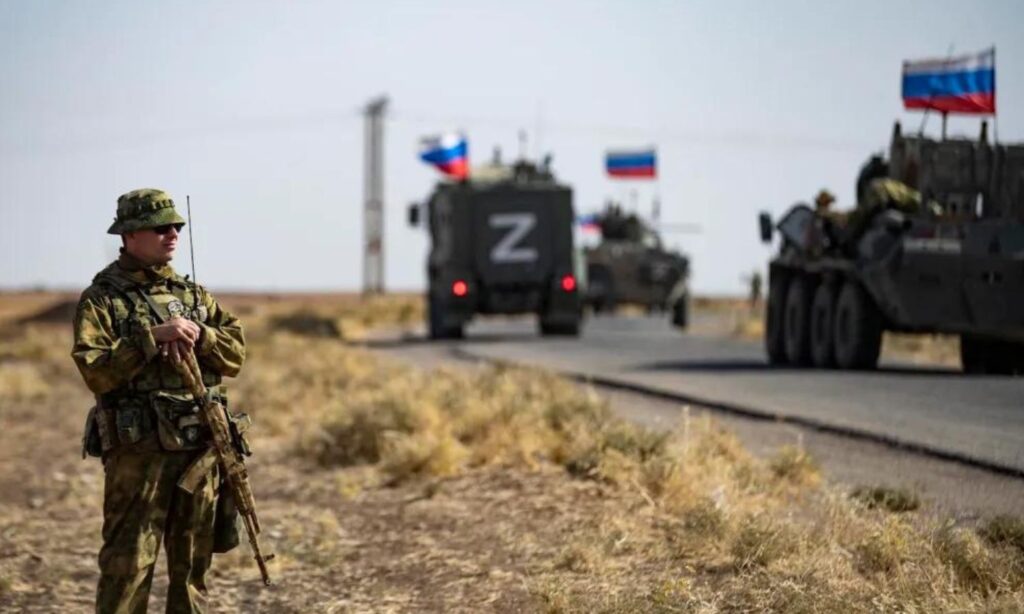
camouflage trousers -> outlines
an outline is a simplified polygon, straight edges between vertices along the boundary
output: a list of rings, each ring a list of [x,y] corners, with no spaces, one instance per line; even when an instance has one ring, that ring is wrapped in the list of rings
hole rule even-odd
[[[103,543],[99,556],[100,578],[97,591],[96,610],[98,614],[145,614],[161,540],[165,545],[169,579],[166,613],[197,613],[206,611],[207,594],[206,577],[212,563],[214,523],[218,481],[216,471],[191,495],[177,486],[177,481],[200,452],[164,452],[156,442],[144,440],[138,444],[111,451],[104,460],[105,477]]]

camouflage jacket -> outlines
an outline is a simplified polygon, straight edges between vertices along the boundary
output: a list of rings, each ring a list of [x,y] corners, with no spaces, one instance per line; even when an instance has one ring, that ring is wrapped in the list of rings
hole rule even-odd
[[[98,397],[146,394],[155,391],[181,391],[186,386],[172,365],[158,357],[159,349],[149,329],[161,320],[176,316],[185,317],[199,324],[201,336],[195,350],[207,387],[218,386],[222,376],[237,376],[245,357],[245,342],[240,321],[220,306],[206,290],[176,274],[170,266],[146,267],[128,254],[122,254],[120,258],[100,272],[81,296],[74,323],[74,344],[72,356],[87,385]]]

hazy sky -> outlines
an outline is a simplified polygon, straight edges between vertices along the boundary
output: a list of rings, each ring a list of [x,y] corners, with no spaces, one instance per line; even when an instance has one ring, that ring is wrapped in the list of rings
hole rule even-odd
[[[555,172],[574,188],[577,212],[597,209],[603,199],[637,193],[640,213],[648,213],[652,195],[661,194],[663,221],[699,223],[702,235],[668,235],[667,242],[691,254],[697,292],[741,292],[743,274],[764,266],[771,252],[757,241],[755,214],[762,208],[777,212],[827,186],[849,207],[858,165],[887,144],[894,119],[917,131],[922,115],[902,111],[899,90],[901,60],[997,47],[998,137],[1024,142],[1024,3],[1020,2],[600,2],[74,2],[0,0],[0,287],[81,287],[116,254],[118,238],[106,235],[119,194],[138,187],[166,188],[181,205],[192,194],[198,280],[218,289],[355,289],[361,285],[362,104],[383,92],[393,101],[386,129],[386,284],[394,289],[423,287],[426,235],[405,225],[405,206],[429,193],[436,173],[416,159],[418,137],[451,129],[468,133],[472,160],[484,161],[499,144],[508,158],[518,152],[517,130],[529,131],[528,153],[553,152]],[[650,144],[659,148],[659,182],[612,182],[603,175],[603,150]],[[950,120],[950,132],[977,134],[977,119]],[[939,117],[931,116],[926,131],[938,131]],[[187,272],[187,248],[175,262]]]

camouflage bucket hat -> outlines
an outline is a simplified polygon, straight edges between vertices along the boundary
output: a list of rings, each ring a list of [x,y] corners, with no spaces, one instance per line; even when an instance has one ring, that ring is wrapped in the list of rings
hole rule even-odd
[[[156,227],[168,224],[184,224],[185,220],[175,211],[173,201],[169,194],[161,190],[153,189],[138,189],[119,196],[117,203],[117,214],[115,220],[109,229],[107,233],[117,235],[138,230]]]
[[[835,198],[829,190],[822,189],[818,193],[815,199],[815,204],[820,207],[825,207],[835,202]]]

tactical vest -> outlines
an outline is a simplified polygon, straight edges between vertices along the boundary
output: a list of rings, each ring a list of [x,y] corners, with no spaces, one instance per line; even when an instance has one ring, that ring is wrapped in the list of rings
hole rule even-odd
[[[173,317],[182,317],[198,323],[206,323],[209,316],[207,308],[200,301],[195,285],[175,275],[149,284],[142,284],[104,270],[92,281],[106,290],[112,304],[110,316],[117,336],[128,337],[136,333],[142,323],[152,326],[166,321]],[[172,365],[162,360],[151,360],[127,385],[110,393],[119,396],[145,395],[158,390],[170,392],[187,392],[186,385]],[[210,389],[221,384],[221,376],[209,369],[203,373],[203,383]]]
[[[189,390],[173,365],[159,358],[154,358],[126,384],[98,397],[97,423],[103,451],[121,445],[135,443],[156,432],[162,447],[168,450],[191,449],[207,445],[208,433],[195,415],[197,408]],[[198,323],[206,323],[209,317],[208,309],[202,304],[195,285],[175,275],[149,283],[143,284],[106,270],[96,276],[92,282],[104,289],[111,302],[110,314],[115,336],[126,338],[137,334],[140,326],[153,326],[167,321],[172,317],[183,317]],[[222,376],[212,370],[203,370],[203,383],[226,407],[227,401],[220,385]]]

